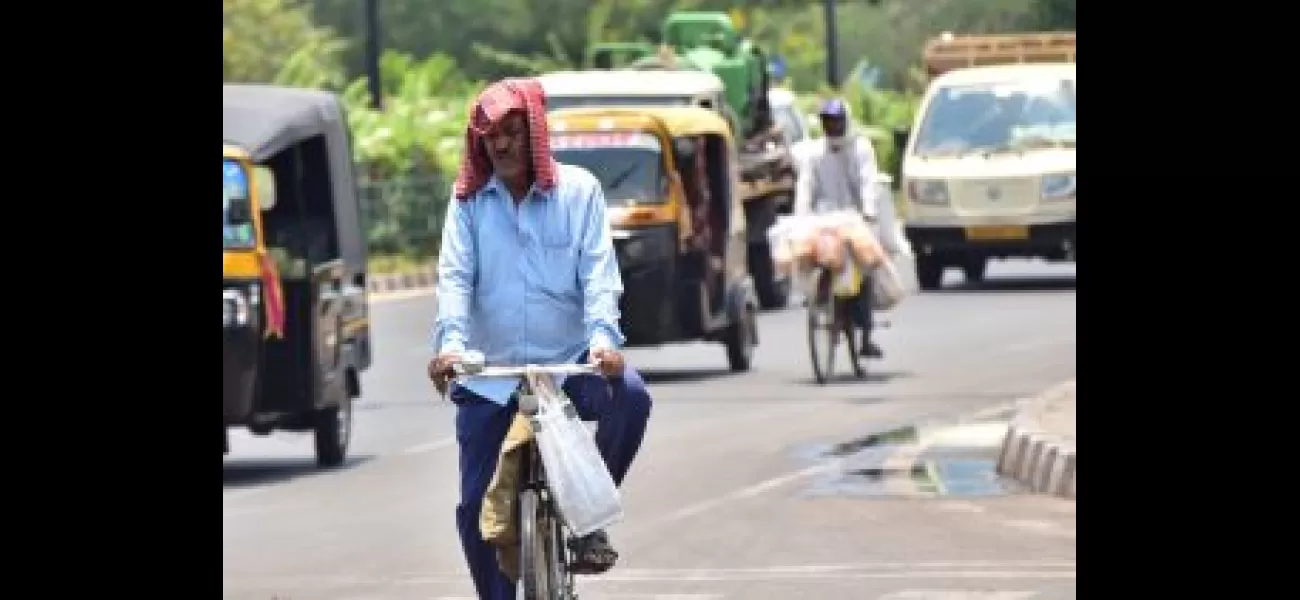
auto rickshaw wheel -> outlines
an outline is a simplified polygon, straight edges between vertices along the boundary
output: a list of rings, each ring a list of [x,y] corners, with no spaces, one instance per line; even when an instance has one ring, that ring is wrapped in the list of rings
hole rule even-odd
[[[315,415],[314,432],[315,449],[318,465],[322,467],[333,467],[341,465],[345,459],[350,440],[352,425],[352,399],[345,397],[339,406],[319,410]]]
[[[751,367],[754,342],[753,336],[755,315],[753,307],[747,302],[742,302],[736,319],[727,329],[724,340],[730,370],[734,372],[747,372]]]

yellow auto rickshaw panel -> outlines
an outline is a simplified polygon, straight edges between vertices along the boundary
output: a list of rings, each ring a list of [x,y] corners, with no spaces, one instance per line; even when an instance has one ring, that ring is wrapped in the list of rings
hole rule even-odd
[[[609,210],[611,226],[615,228],[631,228],[655,225],[674,224],[680,222],[677,208],[671,203],[649,206],[611,207]]]
[[[223,251],[223,277],[227,279],[258,279],[261,275],[261,268],[256,251]]]
[[[233,159],[248,163],[251,159],[249,154],[242,148],[235,145],[223,143],[223,159]]]
[[[695,135],[718,135],[725,139],[730,149],[735,143],[728,122],[713,110],[698,107],[676,106],[648,107],[616,106],[586,106],[561,109],[549,113],[548,120],[556,132],[581,131],[641,130],[654,133],[662,142],[671,144],[672,138]]]

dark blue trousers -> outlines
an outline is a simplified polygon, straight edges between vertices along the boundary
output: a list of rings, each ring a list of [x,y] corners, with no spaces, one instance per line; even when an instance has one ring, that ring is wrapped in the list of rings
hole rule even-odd
[[[483,540],[479,527],[482,500],[497,466],[500,450],[517,410],[517,404],[513,399],[505,405],[499,405],[456,385],[451,392],[451,399],[458,407],[455,426],[459,449],[460,501],[456,510],[457,527],[478,597],[483,600],[514,600],[516,587],[499,569],[494,548]],[[598,421],[595,441],[616,484],[621,484],[642,442],[651,408],[651,399],[639,374],[628,365],[622,377],[607,380],[593,375],[569,376],[562,387],[584,421]]]

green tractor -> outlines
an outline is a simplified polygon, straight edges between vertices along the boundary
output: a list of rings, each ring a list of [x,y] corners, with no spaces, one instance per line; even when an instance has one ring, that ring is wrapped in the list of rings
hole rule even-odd
[[[767,233],[779,214],[789,213],[792,209],[796,167],[791,150],[775,124],[769,98],[770,81],[766,56],[752,41],[741,36],[726,13],[709,11],[691,12],[672,12],[663,23],[661,46],[642,43],[603,43],[589,48],[588,63],[596,70],[624,69],[649,71],[682,70],[703,71],[716,75],[722,84],[722,106],[714,106],[731,124],[738,143],[743,198],[750,239],[750,265],[760,302],[765,309],[785,306],[790,290],[790,281],[775,274]]]
[[[740,36],[727,13],[707,11],[701,12],[684,11],[672,13],[665,20],[662,31],[663,51],[650,44],[617,42],[596,44],[589,50],[590,64],[597,69],[629,68],[643,70],[700,70],[714,73],[723,81],[727,105],[740,127],[739,136],[747,140],[765,133],[772,127],[772,112],[767,95],[770,84],[765,54],[752,41]]]

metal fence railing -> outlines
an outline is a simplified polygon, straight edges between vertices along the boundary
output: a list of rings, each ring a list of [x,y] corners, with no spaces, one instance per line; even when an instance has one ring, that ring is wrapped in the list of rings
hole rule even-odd
[[[450,186],[442,176],[432,176],[359,181],[358,188],[365,211],[369,252],[373,255],[397,255],[432,258],[437,255],[446,205],[450,192]]]

